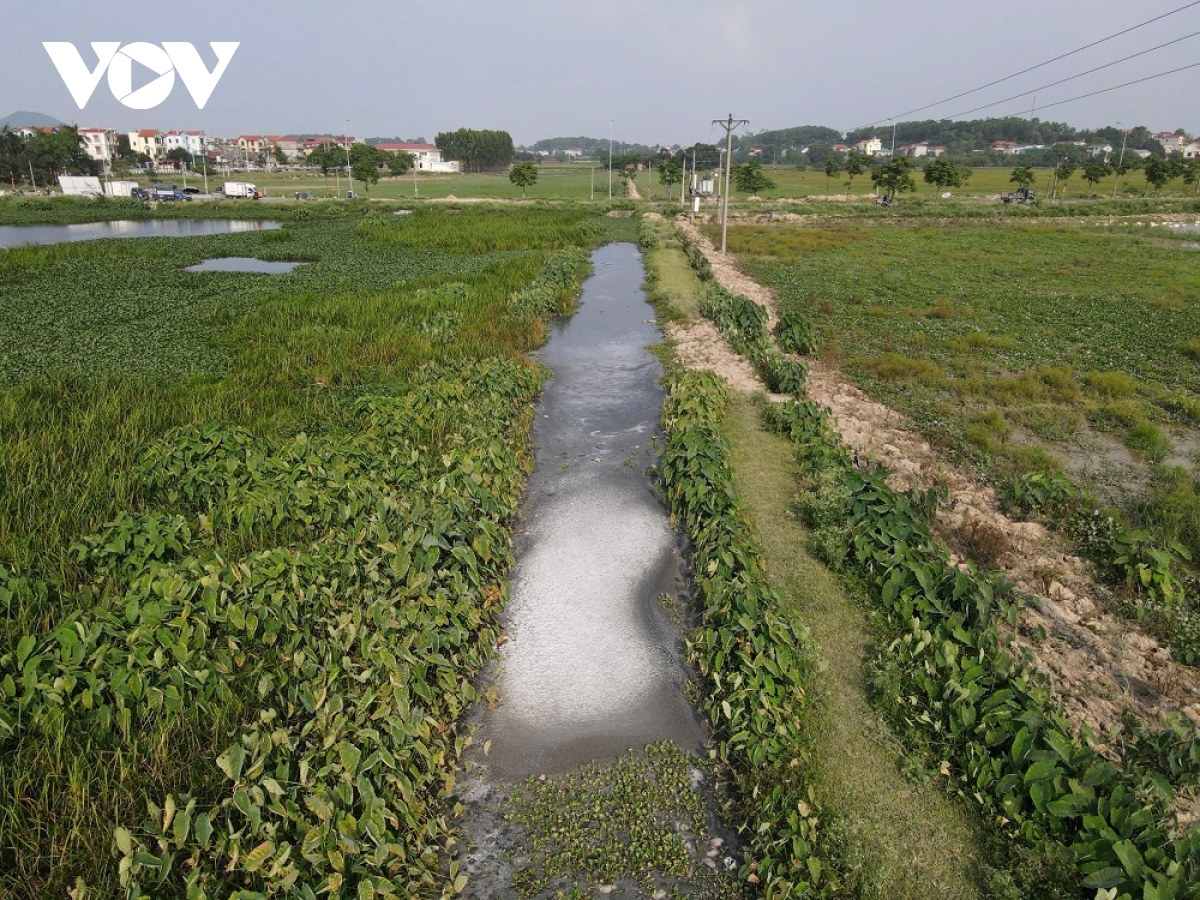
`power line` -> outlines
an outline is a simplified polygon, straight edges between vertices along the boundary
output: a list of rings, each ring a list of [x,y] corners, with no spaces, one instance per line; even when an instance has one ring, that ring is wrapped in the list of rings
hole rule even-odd
[[[1091,92],[1071,98],[1043,105],[1039,108],[1044,109],[1069,103],[1079,100],[1106,93],[1180,72],[1195,68],[1200,67],[1200,62],[1195,63],[1107,88]]]
[[[1111,35],[1012,74],[995,80],[976,88],[959,93],[946,99],[878,120],[854,129],[856,131],[874,126],[884,122],[897,120],[905,116],[941,105],[1013,79],[1061,60],[1171,16],[1200,4],[1200,0],[1194,0],[1181,7],[1137,24]]]
[[[946,117],[952,119],[967,115],[1054,87],[1103,70],[1126,61],[1145,55],[1191,38],[1200,35],[1200,30],[1190,34],[1131,55],[1048,84],[1006,98]]]

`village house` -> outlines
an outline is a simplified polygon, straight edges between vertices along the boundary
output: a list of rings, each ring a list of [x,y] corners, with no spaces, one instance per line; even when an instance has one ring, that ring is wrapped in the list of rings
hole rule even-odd
[[[387,152],[405,152],[410,154],[413,158],[415,168],[420,171],[447,173],[461,171],[461,164],[455,161],[443,161],[440,149],[433,145],[421,143],[402,143],[388,142],[373,145],[378,149]]]
[[[868,156],[873,156],[881,153],[882,149],[882,142],[877,136],[872,138],[861,140],[854,145],[854,150]]]
[[[156,129],[143,129],[138,131],[134,131],[127,134],[131,149],[135,153],[147,156],[152,160],[157,160],[164,154],[163,134]]]
[[[110,163],[116,151],[117,134],[114,130],[102,128],[79,128],[79,134],[83,141],[83,147],[89,158],[97,162]]]
[[[168,153],[174,149],[182,149],[195,158],[205,153],[205,137],[203,131],[170,131],[163,136],[163,153]]]
[[[1172,132],[1160,132],[1153,135],[1154,139],[1160,143],[1168,154],[1178,152],[1182,152],[1192,142],[1184,135],[1178,135]]]

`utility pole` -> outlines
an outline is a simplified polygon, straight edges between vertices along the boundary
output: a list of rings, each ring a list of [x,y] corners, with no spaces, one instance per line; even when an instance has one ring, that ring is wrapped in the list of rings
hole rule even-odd
[[[713,125],[719,125],[726,129],[727,139],[727,148],[725,164],[725,187],[722,211],[722,233],[721,254],[725,256],[727,243],[728,212],[732,155],[732,133],[738,127],[749,124],[749,120],[735,120],[730,113],[728,120],[713,120]]]
[[[1113,194],[1114,201],[1117,196],[1117,190],[1119,182],[1120,171],[1123,166],[1123,159],[1125,151],[1128,134],[1128,130],[1123,129],[1123,136],[1122,147],[1119,162],[1115,174]],[[1116,124],[1121,125],[1119,121]]]
[[[610,141],[608,167],[608,197],[610,204],[612,200],[612,175],[613,153],[613,124],[614,120],[610,119]]]

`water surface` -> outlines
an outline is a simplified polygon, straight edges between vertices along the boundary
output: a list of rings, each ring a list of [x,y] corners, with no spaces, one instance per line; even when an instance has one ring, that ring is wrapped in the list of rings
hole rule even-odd
[[[279,222],[256,220],[161,219],[136,221],[128,220],[62,225],[0,225],[0,249],[30,244],[42,245],[110,238],[155,237],[187,237],[279,229],[283,226]]]
[[[224,257],[210,259],[198,264],[185,268],[189,272],[236,272],[278,274],[285,274],[304,264],[303,262],[274,261],[265,261],[253,258],[243,257]]]
[[[689,751],[704,742],[704,728],[682,695],[685,672],[678,655],[679,633],[663,612],[661,595],[681,596],[686,589],[679,539],[646,471],[657,459],[654,445],[662,403],[661,365],[647,347],[661,339],[640,286],[645,276],[636,246],[617,243],[594,253],[595,275],[585,283],[579,313],[557,327],[539,357],[555,373],[539,401],[535,431],[537,456],[516,538],[517,561],[497,675],[499,706],[482,715],[480,738],[491,741],[488,763],[495,773],[506,778],[558,773],[668,738]]]

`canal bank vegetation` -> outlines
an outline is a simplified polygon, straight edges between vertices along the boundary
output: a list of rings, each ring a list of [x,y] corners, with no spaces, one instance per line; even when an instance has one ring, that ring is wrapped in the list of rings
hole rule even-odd
[[[583,273],[584,251],[631,226],[581,210],[465,210],[419,218],[351,214],[293,222],[282,231],[180,239],[141,239],[0,251],[6,302],[0,317],[0,461],[4,486],[0,552],[0,893],[16,897],[436,896],[460,889],[466,876],[443,856],[453,826],[444,807],[464,743],[458,717],[473,698],[472,678],[493,649],[511,556],[509,532],[529,463],[530,409],[545,374],[523,357],[545,335],[541,314],[569,307]],[[285,276],[183,273],[184,265],[228,254],[308,262]],[[430,238],[447,217],[445,247]]]
[[[1119,761],[1102,754],[1089,733],[1070,728],[1052,697],[1048,681],[1008,648],[1023,601],[1001,577],[982,575],[969,565],[956,565],[933,537],[928,524],[939,497],[934,491],[895,492],[885,484],[886,472],[853,461],[821,409],[804,400],[767,406],[765,423],[794,442],[802,474],[798,510],[811,530],[809,542],[813,552],[864,590],[871,602],[879,638],[873,682],[880,706],[914,753],[963,801],[978,806],[989,834],[989,855],[996,864],[982,886],[993,896],[1077,896],[1082,889],[1106,897],[1196,897],[1200,849],[1200,828],[1178,823],[1172,801],[1198,781],[1195,729],[1169,727],[1157,733],[1136,730]]]

